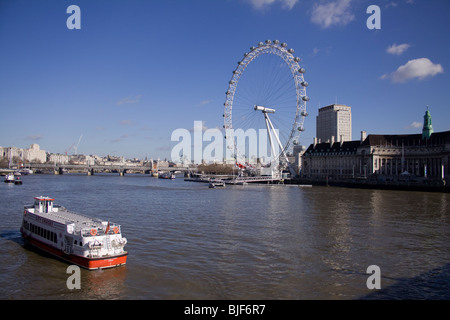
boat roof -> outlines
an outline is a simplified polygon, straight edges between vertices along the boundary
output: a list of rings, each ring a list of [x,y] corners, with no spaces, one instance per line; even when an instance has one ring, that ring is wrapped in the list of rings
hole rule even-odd
[[[48,197],[42,196],[37,197],[33,198],[36,200],[41,200],[54,201],[55,199]]]
[[[56,212],[54,211],[46,213],[36,213],[41,216],[63,224],[75,224],[76,229],[91,228],[98,227],[102,227],[102,220],[95,218],[90,217],[77,213],[69,211],[63,207],[56,206],[60,209]]]
[[[67,210],[65,207],[58,205],[54,205],[54,207],[58,211],[40,212],[35,211],[34,214],[38,215],[42,217],[65,225],[74,224],[75,226],[75,230],[89,230],[92,228],[100,228],[100,229],[105,227],[106,221],[96,218],[91,217],[78,213]],[[48,200],[52,201],[55,199],[48,197],[42,197],[35,197],[35,199],[40,200]],[[111,229],[115,226],[119,226],[118,224],[108,221]],[[33,206],[25,206],[30,208]]]

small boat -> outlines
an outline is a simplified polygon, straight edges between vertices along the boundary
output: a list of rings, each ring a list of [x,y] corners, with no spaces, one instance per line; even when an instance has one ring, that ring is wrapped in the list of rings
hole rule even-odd
[[[14,174],[10,173],[6,175],[5,178],[4,182],[7,183],[15,183],[15,178]]]
[[[30,169],[25,168],[21,169],[18,171],[23,175],[33,174],[32,173],[34,172]]]
[[[211,180],[209,183],[209,188],[224,187],[225,187],[225,185],[224,181],[220,180]]]
[[[24,206],[24,211],[22,225],[20,229],[22,235],[26,242],[65,261],[90,270],[108,268],[125,265],[128,253],[123,249],[127,241],[122,235],[120,225],[72,212],[61,206],[54,204],[54,199],[42,196],[34,198],[34,204]]]
[[[163,179],[174,179],[176,178],[175,174],[174,174],[170,172],[166,172],[164,173],[160,173],[158,177],[158,178]]]
[[[22,180],[19,179],[21,178],[17,176],[14,181],[14,184],[19,185],[21,185],[22,184]]]

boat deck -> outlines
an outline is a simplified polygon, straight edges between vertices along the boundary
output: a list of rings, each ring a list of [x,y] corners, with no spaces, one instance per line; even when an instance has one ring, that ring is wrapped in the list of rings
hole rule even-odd
[[[94,218],[77,213],[69,211],[65,208],[56,204],[53,211],[44,213],[34,210],[30,211],[43,218],[47,219],[66,225],[74,224],[74,232],[80,232],[84,230],[87,232],[93,228],[97,229],[102,230],[106,228],[106,223],[99,219]],[[114,228],[115,226],[120,227],[117,225],[110,222],[110,229]],[[34,206],[24,207],[27,209],[34,209]]]

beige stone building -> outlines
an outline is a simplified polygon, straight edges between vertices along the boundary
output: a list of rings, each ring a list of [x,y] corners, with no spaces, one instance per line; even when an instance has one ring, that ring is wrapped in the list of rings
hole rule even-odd
[[[47,155],[46,151],[40,149],[40,146],[37,144],[31,144],[29,149],[25,149],[14,147],[0,147],[0,157],[3,161],[3,159],[12,160],[16,159],[23,162],[36,162],[45,163],[47,160]]]

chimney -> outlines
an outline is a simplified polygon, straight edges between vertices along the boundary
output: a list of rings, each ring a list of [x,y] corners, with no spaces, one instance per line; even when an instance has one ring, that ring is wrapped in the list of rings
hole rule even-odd
[[[342,147],[344,140],[343,142],[344,138],[343,140],[343,135],[340,135],[340,147]]]
[[[367,132],[365,131],[361,131],[361,143],[363,143],[367,137]]]
[[[314,137],[314,143],[313,141],[314,145],[314,149],[316,146],[318,141],[317,137]]]
[[[335,141],[335,136],[331,136],[330,147],[332,147]]]

